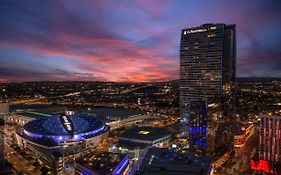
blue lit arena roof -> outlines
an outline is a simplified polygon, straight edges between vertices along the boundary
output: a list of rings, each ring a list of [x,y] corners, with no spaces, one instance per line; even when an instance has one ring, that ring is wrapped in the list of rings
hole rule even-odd
[[[23,129],[19,130],[17,134],[26,139],[33,142],[48,146],[54,146],[54,144],[47,144],[50,140],[55,143],[58,143],[70,141],[78,141],[90,138],[104,133],[109,130],[109,126],[105,125],[99,120],[95,117],[91,116],[79,115],[75,115],[67,116],[64,115],[60,116],[53,116],[41,118],[31,121],[24,125]]]
[[[61,116],[50,116],[52,117],[39,118],[41,119],[31,121],[24,126],[24,129],[29,132],[36,134],[47,135],[69,135],[68,131],[64,128],[63,123],[62,121],[61,123]],[[73,128],[70,128],[73,130],[74,134],[80,134],[93,131],[94,130],[101,128],[103,125],[103,123],[94,117],[90,116],[84,116],[74,115],[67,117],[71,120],[69,122],[73,123]]]

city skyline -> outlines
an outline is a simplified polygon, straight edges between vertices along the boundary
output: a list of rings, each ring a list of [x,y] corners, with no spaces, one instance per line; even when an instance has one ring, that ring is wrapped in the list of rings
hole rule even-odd
[[[179,1],[156,1],[120,1],[116,2],[102,1],[89,1],[85,3],[60,1],[47,1],[43,3],[32,1],[25,3],[20,2],[2,1],[0,8],[1,12],[0,43],[0,82],[43,81],[67,81],[71,80],[98,81],[165,81],[179,78],[179,55],[180,33],[182,29],[207,23],[219,23],[236,24],[237,30],[237,77],[281,77],[280,46],[281,36],[279,32],[281,25],[279,18],[281,12],[279,10],[280,2],[276,1],[267,2],[263,1],[247,2],[237,1],[233,2],[215,1],[210,2],[202,1],[183,2]]]

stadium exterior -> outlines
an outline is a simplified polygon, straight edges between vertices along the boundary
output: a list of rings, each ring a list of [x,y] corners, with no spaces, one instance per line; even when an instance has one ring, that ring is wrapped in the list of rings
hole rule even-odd
[[[30,151],[43,162],[54,169],[55,173],[60,174],[63,170],[63,166],[66,160],[77,158],[84,154],[86,154],[88,150],[97,146],[102,142],[108,138],[108,134],[110,127],[104,124],[96,118],[91,116],[73,115],[70,116],[64,115],[60,116],[55,116],[39,118],[39,119],[31,121],[24,125],[21,129],[17,131],[17,141],[19,145],[22,149],[26,149]]]

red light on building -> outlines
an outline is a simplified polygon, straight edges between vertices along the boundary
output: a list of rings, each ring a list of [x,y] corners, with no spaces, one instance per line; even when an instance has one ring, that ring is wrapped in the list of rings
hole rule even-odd
[[[260,160],[257,162],[256,162],[253,160],[251,160],[250,166],[251,164],[251,169],[254,170],[260,171],[261,170],[267,173],[272,173],[273,171],[269,169],[269,167],[268,162],[264,160]]]

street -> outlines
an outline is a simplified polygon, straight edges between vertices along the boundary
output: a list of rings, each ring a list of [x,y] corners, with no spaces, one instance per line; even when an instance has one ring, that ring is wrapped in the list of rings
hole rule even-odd
[[[5,150],[7,154],[7,159],[14,167],[18,172],[22,172],[27,175],[41,175],[41,174],[40,170],[36,170],[33,165],[32,165],[20,155],[13,150],[8,144],[5,144]]]

